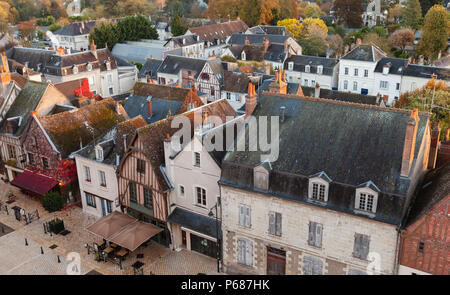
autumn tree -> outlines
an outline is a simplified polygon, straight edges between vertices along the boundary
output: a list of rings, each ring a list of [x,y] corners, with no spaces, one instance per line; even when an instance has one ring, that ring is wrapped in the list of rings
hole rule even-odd
[[[328,32],[328,28],[323,21],[323,20],[316,18],[307,18],[301,23],[300,30],[300,37],[303,38],[308,38],[315,37],[319,38],[323,40],[327,37]]]
[[[449,14],[443,6],[439,5],[434,5],[427,13],[425,17],[425,21],[422,36],[418,46],[418,51],[422,54],[427,57],[435,56],[440,51],[444,51],[447,46],[447,42],[450,32],[450,25]]]
[[[422,22],[422,12],[419,0],[408,0],[406,6],[402,11],[402,23],[406,26],[410,27],[417,30]]]
[[[24,21],[19,23],[18,25],[18,29],[23,39],[30,40],[32,36],[32,34],[35,30],[36,26],[35,21],[31,20],[27,21]]]
[[[260,0],[260,13],[259,24],[267,25],[272,24],[276,24],[272,22],[275,21],[279,19],[281,15],[281,11],[279,3],[277,0]]]
[[[187,30],[188,29],[186,25],[182,24],[180,17],[177,15],[179,14],[175,14],[171,24],[171,32],[173,36],[179,36],[184,35]]]
[[[358,28],[362,26],[362,15],[363,13],[362,0],[334,0],[333,5],[335,16],[336,21],[341,24],[345,24],[349,27]]]
[[[343,53],[344,45],[343,39],[338,34],[334,34],[332,35],[328,35],[326,39],[329,49],[330,49],[334,51],[334,56],[339,56]]]
[[[4,1],[0,1],[0,32],[6,30],[8,25],[8,22],[11,22],[11,12],[10,14],[11,7],[8,3]]]
[[[394,46],[401,48],[404,53],[404,51],[406,46],[411,45],[412,45],[415,39],[414,31],[412,29],[408,28],[404,28],[402,29],[396,30],[389,38],[389,42]]]
[[[306,55],[319,56],[325,56],[328,49],[328,45],[327,44],[323,39],[316,37],[313,37],[309,38],[300,38],[297,40],[298,44],[302,46],[302,54]]]
[[[305,16],[309,18],[320,18],[320,17],[325,15],[323,11],[321,9],[317,4],[309,4],[305,9]]]
[[[241,5],[241,1],[239,0],[210,0],[209,3],[207,10],[205,11],[205,15],[211,18],[214,18],[219,19],[222,17],[228,17],[228,14],[231,19],[236,19],[238,15],[239,16],[239,12]],[[241,15],[240,17],[243,18]]]
[[[375,33],[367,33],[362,40],[362,44],[369,45],[375,45],[381,49],[385,52],[389,52],[390,50],[390,48],[388,44],[386,39]]]
[[[426,15],[426,14],[430,8],[437,4],[440,5],[444,5],[445,0],[420,0],[420,3],[422,11],[422,15]]]
[[[388,17],[391,21],[395,23],[399,23],[402,15],[403,7],[400,3],[399,3],[394,6],[388,9]]]
[[[300,21],[296,19],[285,19],[277,22],[277,26],[284,26],[294,37],[296,39],[300,38],[301,32],[301,26],[302,26]]]
[[[260,6],[261,0],[249,0],[245,1],[242,2],[239,13],[241,19],[250,27],[254,26],[259,24],[260,18]]]

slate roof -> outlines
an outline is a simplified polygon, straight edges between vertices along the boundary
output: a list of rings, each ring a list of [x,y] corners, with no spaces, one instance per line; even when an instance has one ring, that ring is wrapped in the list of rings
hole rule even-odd
[[[215,218],[210,218],[206,216],[183,209],[182,208],[176,207],[174,211],[171,213],[167,219],[169,223],[170,222],[179,225],[208,236],[215,238],[217,238],[217,226]],[[219,232],[219,238],[222,236],[221,231],[221,223],[219,220],[218,224]]]
[[[117,125],[116,142],[118,143],[116,146],[116,153],[122,158],[126,151],[123,144],[124,136],[125,135],[127,146],[128,147],[136,134],[136,130],[147,125],[146,121],[140,115],[120,123]]]
[[[49,85],[50,84],[45,83],[32,81],[28,81],[25,86],[16,98],[6,114],[5,118],[12,118],[20,116],[22,117],[21,123],[16,129],[12,135],[17,137],[21,136],[23,132],[26,128],[31,117],[31,112],[35,110],[44,96]],[[3,120],[0,125],[0,129],[2,133],[6,133],[6,126],[7,120]]]
[[[165,44],[165,45],[169,43],[170,41],[174,41],[174,43],[180,47],[187,46],[199,43],[203,43],[203,41],[197,39],[198,35],[194,34],[190,34],[192,35],[186,35],[173,37],[168,40]],[[183,39],[185,43],[183,45]]]
[[[355,60],[359,61],[376,62],[382,58],[387,55],[381,49],[374,45],[359,45],[352,50],[350,51],[341,58],[344,59]]]
[[[408,63],[407,59],[394,58],[386,57],[382,57],[378,62],[374,71],[376,72],[383,73],[383,68],[385,65],[389,67],[389,74],[402,75],[407,67]]]
[[[167,134],[172,135],[179,129],[177,128],[171,128],[171,123],[174,117],[171,117],[161,120],[138,129],[137,130],[137,136],[142,142],[144,146],[144,153],[151,164],[158,179],[161,190],[165,191],[171,187],[167,182],[165,177],[161,171],[161,167],[164,166],[165,161],[164,152],[164,147],[163,143]],[[194,122],[195,119],[200,118],[203,110],[211,116],[218,116],[224,123],[227,116],[236,116],[236,113],[229,103],[224,99],[220,100],[216,101],[182,114],[179,116],[186,116],[191,122],[191,132],[194,132],[194,126],[200,122]]]
[[[56,35],[73,36],[75,36],[84,35],[89,34],[96,24],[95,20],[91,21],[83,22],[75,22],[65,26],[53,33]]]
[[[284,61],[287,55],[287,54],[284,49],[284,45],[282,44],[270,44],[265,55],[264,60],[270,61],[273,62],[277,62],[279,63]]]
[[[450,69],[441,68],[429,66],[418,65],[414,64],[409,64],[404,73],[405,76],[417,77],[422,78],[431,79],[432,74],[436,74],[438,79],[446,80],[450,80]]]
[[[273,26],[263,25],[259,25],[248,29],[252,34],[262,34],[281,35],[287,35],[291,36],[291,35],[287,29],[283,26]]]
[[[26,66],[31,69],[37,70],[39,64],[40,68],[43,69],[47,66],[51,58],[55,53],[55,51],[49,50],[30,48],[17,47],[13,47],[6,51],[6,54],[9,60],[13,60],[23,65],[29,64]],[[12,72],[13,70],[11,67],[10,69]]]
[[[176,101],[182,101],[186,103],[192,102],[197,106],[203,105],[202,101],[194,91],[188,88],[183,88],[164,85],[137,82],[133,89],[134,95],[147,97],[149,96],[171,100]]]
[[[157,71],[162,62],[162,60],[154,59],[147,59],[145,63],[143,65],[141,69],[138,74],[138,78],[146,78],[147,73],[151,79],[157,80]]]
[[[237,73],[229,71],[224,71],[224,82],[221,90],[226,91],[238,93],[247,93],[248,91],[249,78],[244,74]]]
[[[189,31],[194,34],[197,34],[201,39],[205,41],[214,42],[216,38],[223,41],[234,33],[242,32],[246,31],[248,27],[243,21],[239,20],[234,21],[226,22],[216,24],[212,24],[203,26],[190,28]]]
[[[160,66],[158,70],[159,73],[165,73],[170,74],[177,75],[181,69],[188,70],[195,72],[194,78],[196,79],[203,68],[207,60],[190,58],[180,56],[168,55],[164,60]]]
[[[114,165],[115,167],[116,161],[116,157],[115,148],[116,142],[117,128],[113,126],[113,128],[100,137],[96,138],[96,141],[91,143],[74,153],[72,155],[78,155],[85,158],[92,160],[96,160],[96,154],[95,150],[97,145],[101,146],[103,150],[103,159],[102,163],[109,165]]]
[[[154,97],[151,98],[152,104],[152,115],[150,118],[148,115],[148,101],[146,96],[138,96],[132,95],[127,98],[125,103],[124,108],[129,116],[133,118],[140,115],[150,124],[163,119],[167,117],[170,111],[171,114],[178,114],[180,110],[184,103],[184,99],[180,101],[174,100],[165,99]]]
[[[321,88],[319,94],[320,98],[336,100],[349,102],[362,104],[375,105],[379,105],[381,101],[377,101],[377,96],[359,94],[357,93],[352,93],[341,91],[327,89]],[[302,90],[305,96],[314,97],[315,93],[315,87],[308,87],[302,86]]]
[[[137,62],[143,64],[150,58],[162,59],[163,53],[167,48],[162,47],[157,47],[143,46],[132,44],[117,43],[114,47],[112,51],[112,55],[122,58],[129,62]]]
[[[329,58],[313,56],[301,55],[293,55],[285,60],[284,67],[285,70],[288,70],[288,63],[293,61],[293,71],[300,72],[305,72],[305,66],[308,65],[310,66],[310,73],[317,73],[317,67],[322,64],[323,70],[322,74],[324,75],[333,76],[333,68],[338,64],[339,60],[334,58]]]
[[[438,67],[442,67],[446,68],[450,67],[450,55],[446,55],[448,56],[442,57],[442,58],[431,63],[432,66]]]
[[[436,169],[429,171],[425,177],[423,181],[417,196],[412,204],[411,209],[406,222],[404,227],[406,227],[412,224],[429,211],[441,201],[450,195],[450,161],[448,163]]]
[[[28,79],[16,72],[12,72],[11,74],[10,72],[11,78],[22,90],[24,88],[28,80]]]
[[[89,129],[85,124],[86,122],[94,131],[94,137],[101,137],[119,123],[124,121],[124,117],[116,113],[115,103],[112,98],[108,98],[96,103],[71,111],[61,113],[49,116],[43,116],[38,119],[41,125],[47,133],[53,143],[61,154],[64,159],[73,152],[80,149],[80,139],[86,145],[93,141],[93,135]]]
[[[332,179],[327,208],[354,214],[355,187],[370,180],[381,190],[375,220],[396,224],[400,223],[403,217],[403,207],[411,180],[400,176],[403,148],[407,122],[410,118],[412,111],[384,108],[311,98],[302,98],[285,95],[275,95],[264,92],[253,113],[254,116],[278,116],[282,105],[286,107],[285,120],[279,127],[279,148],[278,159],[271,163],[273,170],[270,176],[270,184],[268,194],[299,202],[307,202],[308,190],[308,176],[323,171]],[[261,163],[261,151],[249,152],[246,141],[246,151],[231,151],[225,157],[222,164],[222,175],[219,183],[251,191],[260,191],[253,188],[253,168]],[[417,136],[418,144],[423,140],[423,131],[430,118],[421,113]],[[237,141],[245,140],[245,133],[241,132]]]
[[[289,36],[276,35],[264,34],[249,34],[233,33],[228,42],[228,44],[237,45],[244,45],[247,38],[250,42],[250,44],[263,44],[264,42],[264,38],[268,38],[271,44],[274,43],[283,44],[291,37]]]

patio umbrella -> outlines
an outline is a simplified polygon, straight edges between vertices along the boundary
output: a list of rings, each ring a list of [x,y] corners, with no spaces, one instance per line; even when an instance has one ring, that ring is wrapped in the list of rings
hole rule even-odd
[[[132,252],[149,239],[163,230],[155,225],[139,221],[124,227],[120,232],[119,232],[109,238],[110,241],[123,247],[131,251]]]
[[[93,224],[86,228],[86,230],[105,239],[107,239],[113,235],[119,232],[126,226],[137,221],[137,220],[125,214],[121,213],[117,211],[113,211],[113,212],[102,218]]]

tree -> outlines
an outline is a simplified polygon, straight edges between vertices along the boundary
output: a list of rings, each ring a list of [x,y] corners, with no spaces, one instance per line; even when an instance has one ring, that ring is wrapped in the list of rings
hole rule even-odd
[[[402,14],[402,21],[404,25],[410,27],[417,30],[422,22],[422,12],[419,0],[408,0],[408,1],[405,8],[403,9]]]
[[[395,23],[399,23],[402,15],[403,7],[400,3],[398,3],[393,7],[389,8],[388,14],[388,18],[393,22]]]
[[[380,37],[385,38],[386,36],[386,31],[385,27],[380,26],[377,26],[373,27],[372,31],[380,36]]]
[[[9,4],[16,9],[18,15],[17,16],[17,21],[24,21],[29,20],[34,17],[38,15],[38,11],[39,12],[34,0],[8,0]]]
[[[443,6],[439,5],[434,5],[427,13],[425,17],[425,22],[424,26],[421,40],[419,41],[418,50],[421,53],[426,57],[431,57],[436,55],[440,51],[444,51],[447,46],[447,40],[449,36],[450,32],[450,25],[449,14]]]
[[[411,45],[412,45],[415,39],[414,31],[411,29],[407,28],[403,28],[396,31],[389,37],[389,42],[394,46],[398,47],[402,49],[402,52],[404,52],[406,46]]]
[[[90,41],[94,40],[94,42],[98,48],[106,48],[106,44],[111,51],[115,44],[120,42],[120,40],[119,35],[117,31],[116,24],[112,23],[103,22],[101,23],[96,25],[96,26],[93,30],[90,35]]]
[[[222,17],[228,17],[228,14],[231,19],[235,19],[236,17],[240,15],[241,18],[244,19],[242,15],[239,14],[240,8],[243,3],[239,0],[210,0],[209,3],[208,7],[205,13],[205,15],[211,18],[213,18],[218,19]]]
[[[181,20],[177,13],[175,15],[171,24],[171,32],[173,36],[179,36],[184,35],[187,30],[188,30],[187,26],[181,23]]]
[[[302,38],[306,38],[317,37],[323,40],[327,37],[328,31],[328,29],[326,25],[323,21],[323,20],[316,18],[307,18],[301,23],[300,30],[300,37]]]
[[[333,4],[335,15],[336,21],[341,24],[345,24],[349,27],[356,28],[360,28],[362,25],[362,15],[363,13],[362,0],[335,0]]]
[[[142,39],[158,39],[159,37],[156,29],[148,18],[140,14],[133,16],[128,16],[122,19],[118,22],[116,27],[120,42],[124,42],[126,40],[132,41],[136,41]]]
[[[42,202],[42,206],[49,212],[53,212],[61,210],[64,206],[66,201],[64,197],[60,194],[57,192],[49,192],[43,197]]]
[[[305,9],[305,16],[309,18],[320,18],[320,17],[325,15],[325,14],[317,4],[309,4]]]
[[[52,32],[52,33],[57,31],[58,30],[62,28],[62,26],[60,24],[56,23],[52,24],[47,28]]]
[[[301,32],[301,23],[299,20],[295,19],[285,19],[277,22],[277,26],[285,26],[288,31],[293,35],[295,39],[300,38]]]
[[[248,1],[243,1],[243,3],[241,3],[241,7],[239,13],[240,16],[243,21],[250,27],[254,26],[259,24],[260,16],[260,0],[246,0]]]
[[[23,39],[30,40],[32,36],[32,34],[35,30],[36,27],[35,22],[36,21],[31,20],[29,21],[24,21],[19,23],[18,25],[18,29]]]
[[[2,31],[6,31],[10,17],[10,6],[7,2],[3,1],[0,1],[0,32]]]
[[[338,34],[334,34],[332,35],[328,35],[326,39],[329,49],[333,50],[334,52],[334,56],[339,56],[343,53],[344,43],[342,38]]]
[[[422,9],[422,15],[426,15],[430,8],[437,4],[440,5],[444,5],[445,0],[420,0],[420,4]]]
[[[268,25],[271,24],[275,24],[277,20],[281,17],[281,9],[278,1],[276,0],[260,0],[260,16],[258,24]]]
[[[319,56],[325,56],[327,51],[328,47],[327,43],[322,39],[317,37],[313,37],[309,38],[301,38],[296,41],[302,46],[302,54],[306,55]]]
[[[154,16],[157,14],[157,10],[155,5],[147,0],[128,0],[124,1],[119,1],[117,4],[117,8],[119,15],[120,16],[124,16],[137,14],[137,13],[146,15],[150,15]]]
[[[387,43],[386,38],[383,38],[378,35],[379,34],[373,33],[369,33],[367,34],[366,34],[362,41],[362,44],[370,45],[372,44],[377,46],[381,49],[386,52],[390,52],[390,48],[388,44]]]

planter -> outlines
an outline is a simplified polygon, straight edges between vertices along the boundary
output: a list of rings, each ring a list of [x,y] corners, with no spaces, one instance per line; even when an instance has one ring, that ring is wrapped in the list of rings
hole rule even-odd
[[[64,224],[63,220],[57,219],[55,219],[49,222],[49,227],[50,231],[56,234],[60,233],[61,231],[65,230]]]

